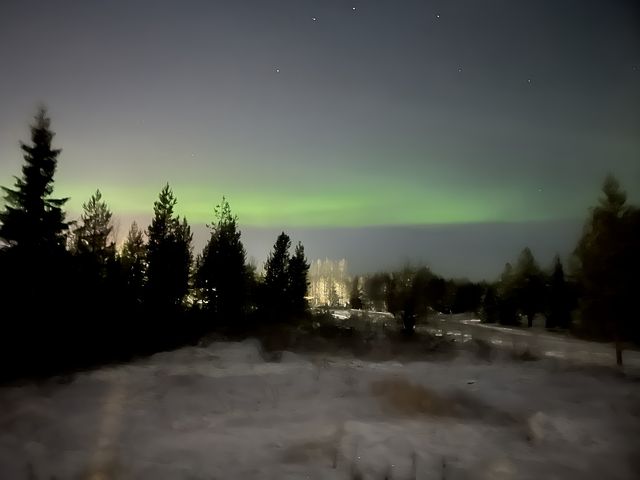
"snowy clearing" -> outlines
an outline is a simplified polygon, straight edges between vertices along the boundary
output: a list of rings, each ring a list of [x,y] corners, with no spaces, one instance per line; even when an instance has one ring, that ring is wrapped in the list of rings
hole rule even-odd
[[[205,348],[188,348],[156,355],[146,360],[60,379],[0,388],[0,479],[227,479],[231,478],[302,479],[541,479],[614,479],[639,478],[640,383],[607,370],[564,366],[553,359],[517,363],[504,360],[488,363],[466,353],[451,361],[371,362],[342,357],[285,353],[278,362],[265,362],[256,341],[237,343],[214,343]]]

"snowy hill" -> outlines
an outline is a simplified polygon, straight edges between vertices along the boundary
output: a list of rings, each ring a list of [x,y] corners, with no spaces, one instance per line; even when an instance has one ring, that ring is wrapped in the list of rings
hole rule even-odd
[[[135,363],[79,374],[73,379],[0,388],[0,479],[210,479],[214,478],[321,479],[383,478],[404,479],[525,479],[558,478],[567,479],[638,478],[637,439],[640,432],[640,391],[638,383],[607,371],[565,369],[550,360],[517,363],[504,361],[489,363],[464,355],[447,362],[378,363],[322,355],[306,356],[285,352],[278,362],[264,362],[257,342],[238,343],[214,343],[205,348],[189,348],[162,354]]]

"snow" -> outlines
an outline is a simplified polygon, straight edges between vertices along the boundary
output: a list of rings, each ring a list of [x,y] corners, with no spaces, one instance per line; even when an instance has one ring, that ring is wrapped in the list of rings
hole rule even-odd
[[[489,364],[467,352],[450,361],[371,362],[348,357],[283,353],[278,362],[265,361],[257,342],[219,343],[158,354],[146,360],[42,382],[0,388],[0,479],[211,479],[215,478],[318,479],[442,479],[639,478],[637,437],[640,430],[640,392],[638,382],[609,370],[570,366],[553,359],[525,362],[499,360]]]

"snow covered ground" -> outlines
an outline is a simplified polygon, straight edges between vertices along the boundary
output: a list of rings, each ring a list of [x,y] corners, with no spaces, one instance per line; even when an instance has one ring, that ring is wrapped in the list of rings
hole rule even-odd
[[[433,319],[425,330],[434,334],[456,339],[463,342],[474,339],[486,341],[498,349],[516,351],[528,351],[539,357],[554,358],[566,360],[575,364],[588,365],[611,366],[615,364],[615,346],[611,343],[592,342],[574,337],[567,334],[553,333],[541,328],[506,327],[494,324],[483,324],[477,319],[469,319],[467,315],[461,314]],[[640,351],[626,349],[623,354],[624,370],[631,375],[640,376]]]
[[[489,364],[468,352],[448,361],[394,362],[373,363],[351,358],[320,355],[306,356],[285,352],[277,362],[265,361],[256,342],[216,343],[204,348],[186,348],[127,365],[105,368],[67,378],[0,388],[0,479],[255,479],[553,479],[613,479],[640,478],[640,382],[601,368],[567,366],[557,359],[523,362],[496,360]]]

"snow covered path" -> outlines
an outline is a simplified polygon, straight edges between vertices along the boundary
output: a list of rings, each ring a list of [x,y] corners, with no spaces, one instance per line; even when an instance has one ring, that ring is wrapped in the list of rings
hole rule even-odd
[[[463,315],[452,315],[434,319],[425,330],[432,333],[437,332],[443,335],[463,337],[467,339],[479,339],[490,343],[494,346],[514,350],[522,351],[526,350],[540,357],[555,358],[565,360],[582,365],[614,366],[616,361],[614,344],[593,342],[562,334],[549,332],[541,328],[508,327],[495,324],[484,324],[476,319],[471,319]],[[626,350],[623,352],[624,370],[630,374],[640,377],[640,350]]]
[[[0,479],[228,479],[232,478],[301,479],[541,479],[615,479],[638,478],[640,470],[638,439],[640,432],[640,384],[610,371],[566,368],[555,360],[515,363],[503,361],[487,363],[466,354],[447,362],[376,363],[347,358],[297,355],[285,352],[279,362],[264,362],[256,342],[215,343],[205,348],[188,348],[155,356],[147,360],[77,375],[74,379],[0,388]]]

